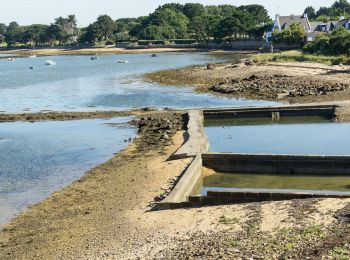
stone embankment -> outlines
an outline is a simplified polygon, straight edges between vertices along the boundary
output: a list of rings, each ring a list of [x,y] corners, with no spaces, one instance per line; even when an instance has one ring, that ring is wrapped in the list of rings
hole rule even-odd
[[[188,115],[179,113],[167,114],[159,113],[148,117],[144,117],[137,121],[133,121],[138,125],[138,132],[141,136],[141,140],[138,144],[140,150],[144,149],[148,150],[152,148],[158,147],[162,147],[167,146],[171,144],[171,138],[177,131],[186,130],[188,118]]]

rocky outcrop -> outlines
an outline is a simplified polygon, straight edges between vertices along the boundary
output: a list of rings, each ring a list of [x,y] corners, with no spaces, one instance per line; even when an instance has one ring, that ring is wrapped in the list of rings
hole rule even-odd
[[[241,96],[247,94],[275,99],[287,97],[301,97],[315,95],[327,95],[328,93],[345,91],[349,89],[349,84],[338,82],[319,80],[317,78],[280,75],[275,75],[269,76],[252,74],[251,76],[239,79],[235,78],[228,78],[216,85],[209,88],[211,91],[228,94],[232,94]]]
[[[158,147],[170,145],[172,136],[179,130],[185,130],[187,125],[188,118],[187,114],[167,113],[154,116],[146,117],[141,118],[139,121],[135,122],[138,126],[138,133],[142,135],[141,142],[137,145],[142,149],[150,149]]]

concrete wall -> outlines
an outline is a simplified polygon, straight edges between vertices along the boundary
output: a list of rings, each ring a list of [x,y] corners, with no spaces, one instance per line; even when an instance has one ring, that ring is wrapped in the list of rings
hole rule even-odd
[[[179,181],[174,188],[167,198],[162,201],[156,205],[156,209],[167,209],[179,207],[186,205],[189,197],[195,189],[198,184],[201,180],[202,176],[202,160],[201,155],[197,155],[184,173],[181,177]]]
[[[286,106],[284,107],[250,108],[230,109],[209,109],[203,111],[205,119],[228,119],[237,118],[268,117],[272,118],[272,113],[278,112],[282,116],[324,116],[332,118],[335,117],[336,106]]]
[[[227,154],[214,153],[210,154],[202,154],[203,166],[213,169],[218,172],[233,173],[272,174],[298,174],[321,175],[350,175],[350,156],[310,156],[280,155],[267,155],[245,154]]]
[[[204,119],[202,111],[196,110],[192,110],[188,112],[189,118],[187,134],[187,139],[184,145],[171,156],[171,159],[180,159],[185,158],[194,157],[209,150],[209,144],[205,132],[203,124],[204,123]]]
[[[272,193],[264,192],[229,192],[209,191],[207,196],[190,196],[188,205],[193,206],[200,206],[207,205],[224,204],[247,203],[252,202],[279,201],[297,199],[320,198],[349,198],[349,195],[328,195],[324,194],[302,193],[282,193],[270,192]]]

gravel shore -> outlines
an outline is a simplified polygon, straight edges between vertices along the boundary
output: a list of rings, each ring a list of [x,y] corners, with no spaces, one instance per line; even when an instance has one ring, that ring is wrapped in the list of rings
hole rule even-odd
[[[350,80],[349,76],[350,71],[348,66],[330,66],[313,63],[292,62],[286,63],[278,63],[256,64],[251,59],[242,59],[234,62],[219,64],[209,64],[205,66],[194,66],[181,69],[156,72],[147,74],[146,79],[150,81],[168,85],[185,85],[194,86],[198,92],[207,92],[240,98],[271,100],[292,103],[304,103],[321,102],[350,99]]]

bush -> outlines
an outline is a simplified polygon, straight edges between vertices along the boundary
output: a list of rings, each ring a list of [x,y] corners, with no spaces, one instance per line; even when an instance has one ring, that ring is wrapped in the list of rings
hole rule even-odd
[[[312,53],[328,55],[350,55],[350,34],[345,28],[341,27],[332,32],[331,34],[322,34],[318,35],[315,41],[306,45],[303,50],[308,53]]]
[[[339,56],[341,57],[334,58],[332,61],[332,65],[336,65],[347,64],[349,63],[349,59],[343,56]]]

